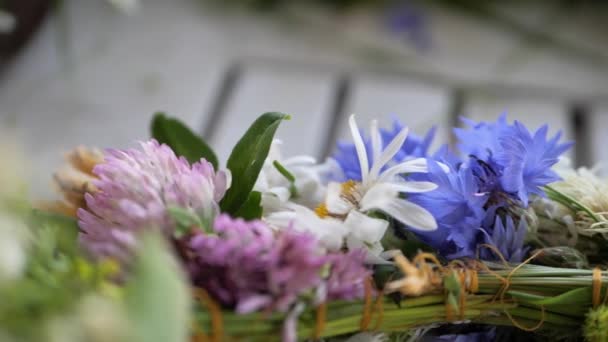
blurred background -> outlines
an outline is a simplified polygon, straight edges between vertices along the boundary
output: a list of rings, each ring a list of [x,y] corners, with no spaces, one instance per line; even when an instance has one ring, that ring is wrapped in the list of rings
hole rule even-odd
[[[349,136],[345,123],[349,114],[357,113],[360,125],[377,117],[385,127],[396,117],[420,135],[437,125],[436,146],[450,141],[450,126],[458,125],[461,114],[477,120],[495,120],[502,112],[535,128],[547,122],[555,133],[561,129],[567,138],[578,140],[570,156],[578,166],[608,160],[608,149],[603,141],[608,125],[608,6],[604,1],[575,1],[373,0],[0,0],[0,130],[19,139],[32,166],[32,190],[37,196],[51,193],[50,174],[62,161],[62,154],[75,146],[125,147],[148,137],[148,122],[155,111],[162,111],[182,119],[209,140],[224,161],[231,148],[252,120],[265,111],[280,111],[292,114],[292,120],[283,124],[278,134],[284,142],[285,154],[309,154],[322,159],[330,153],[335,140]]]

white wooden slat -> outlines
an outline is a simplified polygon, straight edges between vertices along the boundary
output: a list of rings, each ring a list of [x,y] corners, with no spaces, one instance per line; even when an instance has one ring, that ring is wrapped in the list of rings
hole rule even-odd
[[[608,104],[604,103],[591,108],[591,112],[588,118],[589,122],[588,123],[590,139],[590,144],[591,150],[589,154],[591,159],[591,163],[590,167],[597,164],[608,165],[608,148],[606,143],[608,136]]]
[[[357,121],[363,130],[368,134],[370,120],[377,119],[380,127],[391,128],[394,117],[410,128],[410,132],[423,136],[432,126],[438,126],[434,142],[431,149],[432,150],[443,144],[448,142],[449,127],[448,110],[450,101],[446,89],[426,85],[403,79],[385,78],[364,75],[354,80],[346,111],[349,115],[345,115],[338,128],[338,138],[345,140],[351,140],[350,130],[346,121],[351,113],[356,115]]]
[[[472,96],[467,99],[467,105],[463,112],[463,115],[476,121],[494,121],[503,113],[507,113],[507,118],[510,122],[517,120],[523,123],[529,130],[534,131],[545,124],[549,124],[549,134],[552,135],[562,130],[562,141],[574,139],[573,127],[571,127],[570,122],[565,104],[559,101],[535,100],[525,98],[523,99],[508,99],[489,96]],[[573,151],[572,149],[565,154],[572,159]]]
[[[149,138],[149,121],[154,112],[161,110],[180,118],[198,131],[204,120],[203,114],[214,95],[222,72],[228,60],[216,49],[209,50],[216,40],[209,37],[205,22],[188,7],[161,2],[146,4],[144,13],[133,18],[115,13],[103,2],[81,1],[66,1],[69,27],[69,43],[54,65],[47,60],[57,58],[56,35],[43,32],[24,53],[19,62],[25,64],[11,71],[10,87],[0,87],[0,95],[2,126],[16,131],[30,160],[31,168],[38,171],[29,181],[34,197],[51,196],[51,174],[62,162],[62,154],[77,145],[91,145],[101,147],[123,147],[134,146],[134,141]],[[184,44],[184,39],[194,35],[208,44]],[[28,66],[36,66],[41,71],[35,75],[28,71]],[[59,26],[56,22],[43,28],[51,31]]]
[[[291,114],[291,120],[281,123],[276,137],[283,141],[282,153],[286,156],[305,154],[318,157],[322,151],[325,138],[328,132],[331,120],[330,109],[334,94],[335,76],[327,73],[307,70],[287,70],[250,66],[243,73],[216,128],[212,138],[212,144],[220,158],[224,160],[228,157],[233,147],[254,120],[262,113],[276,111]]]

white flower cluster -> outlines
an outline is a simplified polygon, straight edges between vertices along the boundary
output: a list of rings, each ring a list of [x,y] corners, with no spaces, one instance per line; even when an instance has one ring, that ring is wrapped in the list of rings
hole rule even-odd
[[[367,150],[354,117],[350,116],[349,123],[361,169],[361,181],[350,180],[340,183],[332,181],[341,171],[334,160],[330,159],[319,165],[313,157],[304,156],[282,159],[279,149],[281,142],[275,141],[255,188],[262,193],[262,202],[264,210],[264,219],[272,226],[278,229],[289,227],[312,233],[330,250],[365,248],[369,251],[367,260],[371,263],[383,263],[385,254],[381,241],[389,226],[389,222],[380,215],[371,215],[375,213],[380,213],[413,228],[423,230],[433,230],[437,228],[436,221],[427,210],[405,199],[402,194],[426,192],[436,188],[435,184],[422,181],[409,181],[402,175],[412,173],[427,173],[427,161],[423,157],[388,166],[407,139],[408,129],[404,128],[393,140],[384,145],[376,120],[371,123],[371,152]],[[369,154],[372,158],[371,163],[368,159]]]

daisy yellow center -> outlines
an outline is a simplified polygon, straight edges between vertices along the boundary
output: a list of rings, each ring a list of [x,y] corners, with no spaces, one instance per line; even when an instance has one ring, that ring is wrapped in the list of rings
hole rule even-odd
[[[341,184],[341,188],[340,193],[341,197],[350,202],[356,205],[358,196],[357,195],[357,190],[358,182],[351,180],[349,180]],[[330,216],[336,216],[331,213],[328,208],[326,203],[321,203],[315,208],[315,212],[318,217],[322,218],[326,218]]]
[[[349,180],[341,184],[341,191],[342,195],[347,197],[351,196],[355,193],[356,189],[358,183],[353,180]]]
[[[328,210],[327,206],[325,203],[321,203],[320,205],[315,208],[315,212],[317,216],[321,218],[325,218],[329,216],[330,214]]]
[[[360,196],[358,190],[359,183],[353,180],[349,180],[341,184],[341,197],[352,204],[353,206],[357,205],[360,199]]]

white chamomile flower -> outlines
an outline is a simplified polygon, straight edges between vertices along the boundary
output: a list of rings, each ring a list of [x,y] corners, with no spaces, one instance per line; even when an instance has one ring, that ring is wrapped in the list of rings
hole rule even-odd
[[[293,203],[292,202],[286,210],[275,212],[268,215],[264,219],[271,227],[281,229],[289,227],[299,231],[307,232],[315,236],[326,249],[333,251],[339,250],[343,247],[344,239],[348,231],[347,226],[340,220],[333,218],[321,218],[312,210],[304,206]]]
[[[282,143],[279,139],[275,139],[272,144],[264,165],[256,182],[254,190],[262,192],[262,205],[266,214],[286,209],[289,202],[297,203],[309,207],[313,207],[323,200],[325,189],[322,179],[323,174],[329,171],[325,169],[330,169],[332,165],[326,164],[317,164],[315,158],[308,156],[299,156],[283,159],[281,154],[280,147]]]
[[[554,189],[567,196],[576,200],[578,204],[584,206],[588,210],[572,210],[572,207],[565,207],[561,205],[555,205],[550,216],[563,219],[571,218],[578,233],[584,236],[592,236],[596,234],[601,234],[608,237],[608,178],[600,176],[604,171],[601,164],[591,169],[585,168],[580,168],[576,170],[564,163],[555,169],[563,180],[549,185]],[[593,214],[592,218],[589,213]]]
[[[383,170],[403,145],[408,135],[408,129],[404,128],[382,151],[383,142],[376,121],[372,121],[371,130],[372,163],[369,168],[368,154],[355,119],[351,115],[349,122],[362,173],[361,182],[350,180],[343,183],[332,183],[328,185],[325,203],[318,207],[316,211],[319,216],[325,218],[329,217],[340,218],[344,221],[349,230],[346,239],[348,248],[367,247],[372,255],[378,256],[383,249],[380,242],[389,225],[387,221],[365,215],[372,211],[379,211],[412,228],[423,230],[433,230],[437,228],[436,220],[427,210],[409,201],[402,196],[403,193],[417,193],[430,191],[436,189],[436,184],[422,181],[408,181],[402,177],[403,173],[428,172],[426,159],[419,158],[399,163]]]

